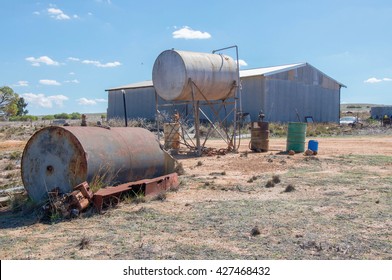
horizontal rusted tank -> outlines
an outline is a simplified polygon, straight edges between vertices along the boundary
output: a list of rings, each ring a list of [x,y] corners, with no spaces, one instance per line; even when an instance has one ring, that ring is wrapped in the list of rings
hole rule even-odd
[[[194,100],[223,100],[234,95],[236,89],[235,87],[237,79],[237,66],[234,60],[230,57],[225,55],[173,50],[166,50],[159,55],[154,63],[152,75],[154,87],[158,95],[165,100],[174,101],[180,100],[187,101],[192,101],[192,87],[190,80],[196,85],[194,92]]]
[[[154,135],[147,130],[140,128],[112,128],[108,129],[99,127],[61,127],[54,126],[41,129],[32,136],[27,143],[22,156],[22,178],[24,186],[33,201],[39,202],[47,198],[47,193],[57,188],[62,193],[68,193],[72,191],[73,187],[85,181],[91,183],[94,178],[98,178],[106,184],[111,185],[144,179],[148,179],[164,175],[173,172],[174,166],[174,160],[165,152],[161,148]]]

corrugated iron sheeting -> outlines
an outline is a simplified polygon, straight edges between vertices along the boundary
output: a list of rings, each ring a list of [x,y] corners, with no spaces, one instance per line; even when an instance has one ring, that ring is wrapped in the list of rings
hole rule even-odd
[[[303,121],[305,116],[312,116],[315,122],[339,122],[340,98],[340,88],[344,85],[334,80],[309,64],[308,63],[287,65],[278,69],[274,68],[274,75],[271,68],[268,76],[260,75],[245,75],[243,71],[251,71],[249,70],[240,71],[244,75],[241,79],[242,87],[242,112],[246,113],[250,113],[252,121],[257,121],[259,111],[263,110],[266,115],[265,121],[280,122],[298,121],[296,110],[300,116],[300,120]],[[128,119],[143,118],[154,120],[155,116],[155,92],[153,86],[148,87],[125,89],[126,93]],[[123,99],[121,90],[109,90],[109,99],[108,118],[124,118],[124,112]],[[212,111],[206,108],[205,110],[210,119],[214,119]],[[226,110],[228,112],[234,107],[229,105]],[[165,104],[164,100],[160,99],[159,104]],[[234,117],[230,116],[227,120],[232,121]]]

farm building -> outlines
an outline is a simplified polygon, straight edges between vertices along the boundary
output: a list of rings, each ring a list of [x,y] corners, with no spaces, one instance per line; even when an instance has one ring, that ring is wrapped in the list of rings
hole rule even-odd
[[[257,120],[260,110],[264,111],[266,121],[275,122],[305,121],[305,117],[312,117],[314,122],[339,122],[340,112],[340,91],[345,85],[333,79],[308,63],[293,64],[240,71],[242,113],[249,113],[251,121]],[[129,119],[136,118],[144,118],[152,120],[155,118],[155,91],[152,81],[147,81],[108,89],[108,109],[107,114],[109,119],[116,118],[124,118],[124,105],[123,101],[125,96],[127,115]],[[158,103],[164,105],[165,101],[159,98]]]
[[[392,106],[373,106],[375,107],[371,107],[370,113],[372,118],[375,119],[381,119],[386,115],[391,118],[392,114]]]

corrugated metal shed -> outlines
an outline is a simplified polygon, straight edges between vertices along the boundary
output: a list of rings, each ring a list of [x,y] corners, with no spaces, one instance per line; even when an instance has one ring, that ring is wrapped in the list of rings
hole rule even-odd
[[[123,90],[125,93],[125,97],[128,119],[134,119],[141,118],[154,120],[155,116],[155,91],[151,81],[146,81],[138,83],[131,84],[115,88],[108,89],[108,104],[107,115],[108,119],[124,119],[124,107]]]
[[[300,121],[304,121],[305,116],[312,116],[315,122],[338,122],[340,115],[340,91],[345,85],[333,79],[308,63],[297,63],[284,65],[245,70],[240,71],[242,91],[242,112],[250,114],[252,120],[257,120],[260,109],[265,113],[267,121],[278,122],[298,121],[299,115]],[[107,89],[109,95],[108,118],[123,117],[123,108],[122,89],[126,92],[128,118],[136,118],[140,117],[153,120],[155,116],[155,91],[151,80],[115,88]],[[164,100],[160,99],[158,103],[165,104]]]
[[[372,118],[375,119],[382,119],[386,114],[388,117],[392,117],[392,106],[373,106],[375,107],[371,107],[370,113]]]
[[[340,115],[340,88],[347,86],[331,78],[316,68],[307,63],[298,63],[279,66],[240,71],[242,90],[242,111],[250,114],[252,120],[256,120],[260,109],[265,113],[267,121],[278,122],[303,121],[306,116],[311,116],[315,122],[338,122]]]

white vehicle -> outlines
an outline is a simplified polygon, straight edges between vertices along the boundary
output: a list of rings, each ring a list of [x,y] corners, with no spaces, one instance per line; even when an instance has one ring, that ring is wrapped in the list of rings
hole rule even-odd
[[[362,126],[364,124],[360,123],[360,122],[358,118],[356,117],[351,116],[348,116],[340,118],[340,125],[348,125],[353,126],[358,125]]]

